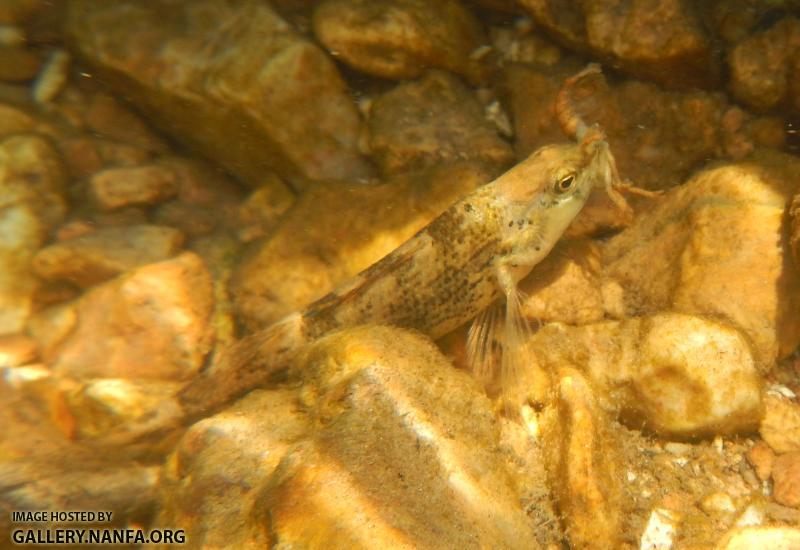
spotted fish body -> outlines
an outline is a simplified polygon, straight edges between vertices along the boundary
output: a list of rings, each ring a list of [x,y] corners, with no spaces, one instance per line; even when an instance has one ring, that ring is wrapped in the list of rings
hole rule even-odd
[[[525,249],[533,252],[527,263],[517,267],[517,281],[548,253],[567,225],[556,219],[565,216],[571,220],[585,201],[591,186],[577,188],[560,202],[562,193],[552,193],[551,188],[567,177],[579,173],[586,163],[577,145],[557,145],[540,149],[522,164],[453,205],[402,246],[302,312],[308,334],[313,339],[333,330],[367,323],[388,324],[415,329],[437,338],[466,323],[504,294],[497,280],[497,272],[504,259]]]
[[[499,237],[502,214],[492,195],[492,188],[489,184],[446,211],[414,237],[385,258],[364,271],[327,296],[308,307],[303,313],[308,337],[315,338],[335,329],[367,323],[379,323],[414,328],[435,337],[443,334],[467,321],[499,296],[499,289],[491,280],[492,261],[504,249]]]
[[[331,331],[369,323],[386,324],[415,329],[437,338],[462,325],[503,297],[507,302],[506,324],[512,329],[520,323],[516,283],[546,256],[581,209],[595,186],[611,187],[609,180],[616,172],[607,166],[614,163],[601,133],[589,130],[578,144],[563,144],[544,147],[497,179],[483,186],[453,205],[403,245],[323,298],[266,329],[244,339],[214,367],[190,383],[178,397],[188,417],[206,414],[245,392],[266,382],[272,374],[287,367],[300,347]]]

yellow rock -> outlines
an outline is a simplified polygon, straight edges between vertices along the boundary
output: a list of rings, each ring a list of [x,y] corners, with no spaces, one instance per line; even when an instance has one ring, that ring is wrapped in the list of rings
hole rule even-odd
[[[213,302],[211,277],[199,256],[192,252],[185,252],[172,259],[147,265],[134,269],[83,294],[75,306],[75,326],[52,351],[48,359],[54,372],[80,379],[103,378],[182,380],[199,369],[212,344],[211,318]]]
[[[155,380],[131,380],[104,378],[90,381],[76,391],[71,392],[66,396],[68,407],[75,420],[77,434],[81,437],[97,438],[108,433],[121,434],[126,432],[126,426],[136,426],[140,423],[150,421],[155,425],[167,425],[158,418],[177,418],[179,414],[176,401],[170,399],[180,387],[180,384]]]
[[[19,135],[0,140],[0,245],[0,334],[18,332],[23,329],[33,310],[33,295],[38,284],[30,265],[33,254],[46,240],[49,232],[64,216],[66,205],[64,194],[66,176],[59,154],[45,138],[33,135]]]
[[[600,289],[601,281],[601,273],[599,246],[588,240],[562,241],[535,269],[519,286],[527,297],[523,304],[523,314],[530,319],[537,319],[542,322],[560,322],[576,325],[582,325],[602,320],[605,314],[605,307]]]
[[[196,423],[188,430],[163,467],[159,492],[159,511],[154,524],[185,530],[187,539],[193,547],[266,547],[269,536],[269,521],[261,521],[270,508],[264,504],[263,494],[274,480],[276,470],[297,441],[305,436],[309,428],[305,413],[299,410],[293,392],[286,390],[267,391],[255,390],[225,411]]]
[[[522,508],[515,478],[498,449],[499,429],[491,405],[473,378],[453,368],[429,340],[409,331],[386,327],[366,326],[331,334],[319,340],[298,360],[294,374],[305,377],[301,398],[315,422],[315,437],[302,456],[287,464],[281,483],[269,497],[273,544],[312,541],[310,547],[374,547],[377,539],[386,547],[460,547],[533,548],[538,546],[534,525]]]
[[[75,433],[75,420],[67,404],[67,397],[78,385],[72,380],[55,374],[43,364],[33,364],[24,366],[0,368],[0,394],[15,401],[13,409],[20,411],[29,407],[36,413],[23,415],[39,419],[44,431],[51,430],[53,426],[61,435],[72,438]],[[19,418],[14,418],[10,423],[19,425],[7,427],[11,433],[19,429],[23,422],[19,422]]]
[[[183,233],[171,227],[144,224],[102,228],[81,236],[52,244],[40,249],[32,258],[32,267],[38,277],[47,280],[65,280],[84,288],[92,286],[112,278],[125,271],[172,257],[180,250],[184,242]]]
[[[228,409],[191,427],[166,463],[160,491],[161,509],[155,524],[184,528],[193,545],[208,547],[232,546],[328,548],[533,548],[562,539],[556,516],[551,512],[541,534],[535,528],[545,514],[528,514],[522,502],[547,502],[546,481],[540,455],[520,444],[525,461],[513,460],[514,452],[501,447],[500,429],[490,403],[471,376],[452,367],[430,340],[414,332],[389,327],[363,326],[331,334],[307,346],[289,374],[289,386],[297,389],[255,390]],[[521,461],[540,476],[517,471]]]
[[[752,343],[757,366],[763,371],[771,368],[775,360],[792,352],[800,342],[800,316],[797,301],[800,294],[798,275],[788,257],[789,250],[784,233],[784,212],[800,182],[800,160],[793,156],[763,150],[746,161],[711,168],[697,174],[683,185],[668,191],[652,210],[642,214],[631,227],[610,240],[603,250],[607,290],[615,287],[621,296],[626,316],[669,310],[715,318],[740,329]]]
[[[563,368],[558,371],[556,385],[556,401],[549,406],[552,410],[545,412],[541,438],[548,460],[551,482],[571,545],[576,548],[618,548],[622,518],[621,511],[621,484],[619,459],[614,443],[609,437],[606,423],[610,420],[597,404],[592,388],[582,373],[573,368]]]
[[[416,79],[428,67],[436,67],[462,75],[474,83],[486,77],[488,68],[470,55],[487,41],[482,26],[472,12],[456,0],[441,0],[435,4],[413,0],[383,0],[379,2],[360,0],[327,0],[318,4],[314,11],[312,22],[316,38],[344,61],[358,70],[385,78],[400,79]]]
[[[759,549],[782,550],[794,550],[800,547],[800,529],[793,527],[785,527],[753,526],[733,529],[716,545],[715,550],[748,550]]]
[[[774,395],[770,392],[764,398],[764,409],[759,430],[764,441],[777,453],[800,451],[800,408],[799,404],[781,396]]]
[[[200,0],[175,6],[166,1],[99,5],[91,1],[71,3],[63,20],[72,48],[105,77],[105,82],[149,114],[151,122],[159,124],[165,132],[199,150],[253,187],[264,183],[263,174],[273,170],[289,180],[295,188],[303,188],[307,179],[356,178],[368,175],[371,169],[356,148],[361,125],[360,117],[334,62],[320,47],[293,28],[267,3],[249,0],[232,5],[220,0]],[[149,28],[147,41],[133,29]]]
[[[576,366],[586,372],[596,389],[598,401],[605,409],[622,414],[623,418],[638,426],[643,422],[662,434],[693,436],[735,432],[756,427],[759,417],[762,381],[745,338],[735,329],[720,323],[693,316],[673,313],[666,313],[646,317],[597,323],[581,327],[569,327],[558,324],[548,324],[533,337],[530,348],[536,354],[540,364],[552,371],[565,364]]]

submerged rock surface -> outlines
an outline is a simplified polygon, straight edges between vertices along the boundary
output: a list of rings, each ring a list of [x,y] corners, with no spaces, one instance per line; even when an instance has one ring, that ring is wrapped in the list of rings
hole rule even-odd
[[[209,326],[212,305],[211,280],[203,262],[195,253],[187,252],[171,260],[149,264],[93,289],[81,297],[75,305],[75,326],[47,359],[55,372],[79,378],[111,377],[116,378],[180,380],[197,371],[211,346],[212,336]]]
[[[711,85],[719,78],[719,69],[715,63],[712,44],[689,5],[679,0],[641,0],[622,2],[610,2],[606,0],[596,0],[570,5],[552,0],[519,0],[537,22],[557,39],[571,47],[590,52],[600,57],[608,58],[632,73],[669,85]]]
[[[0,241],[0,334],[14,333],[22,330],[33,311],[34,294],[38,285],[33,276],[31,260],[38,248],[46,242],[48,232],[63,218],[66,209],[65,192],[65,172],[57,151],[42,137],[31,135],[11,136],[0,142],[0,233],[3,237]]]
[[[654,208],[633,227],[610,240],[604,247],[604,270],[609,292],[618,293],[624,316],[664,310],[670,310],[722,319],[743,331],[753,344],[755,357],[761,370],[768,370],[776,360],[792,352],[800,340],[800,317],[796,314],[800,280],[789,256],[788,237],[784,229],[785,212],[800,181],[800,162],[794,157],[765,151],[745,161],[706,169],[664,196]]]
[[[254,392],[233,408],[194,426],[169,460],[160,520],[187,527],[196,540],[210,545],[233,539],[242,544],[288,545],[335,539],[335,544],[359,548],[373,547],[377,542],[388,547],[434,547],[438,546],[528,548],[537,546],[533,522],[518,505],[520,495],[502,453],[498,453],[499,427],[488,400],[471,377],[452,368],[431,342],[405,330],[366,326],[331,335],[312,345],[295,366],[306,382],[297,395],[278,392]],[[230,477],[219,480],[220,468]],[[245,526],[232,534],[232,526]],[[241,485],[244,481],[249,488],[243,493]],[[233,456],[236,466],[228,467]]]
[[[800,55],[798,51],[800,44],[800,19],[796,17],[785,17],[769,28],[753,34],[740,42],[729,54],[728,63],[731,73],[731,90],[735,97],[757,111],[764,111],[780,107],[784,107],[800,113],[800,100],[797,93],[800,86]]]
[[[583,327],[570,327],[556,324],[544,326],[534,337],[530,347],[537,358],[549,372],[562,366],[576,366],[585,372],[592,381],[599,401],[605,409],[624,418],[632,425],[644,425],[659,433],[675,436],[696,436],[752,430],[757,426],[760,412],[762,381],[747,341],[739,331],[724,324],[684,314],[662,313],[654,316],[589,324]]]
[[[485,117],[483,107],[475,95],[455,78],[441,71],[431,71],[418,81],[400,85],[377,98],[371,106],[368,124],[370,151],[382,172],[388,175],[460,160],[482,161],[489,165],[506,167],[514,160],[510,145],[498,135],[496,127]]]
[[[315,34],[331,53],[353,67],[366,73],[386,78],[401,79],[418,78],[428,68],[440,68],[459,74],[474,82],[485,78],[488,68],[470,55],[486,42],[485,34],[477,18],[457,0],[440,0],[434,4],[421,0],[325,0],[314,7],[313,26]]]
[[[619,2],[350,0],[0,1],[0,458],[0,536],[25,524],[11,524],[8,510],[111,510],[115,527],[184,529],[188,546],[600,548],[795,548],[800,524],[800,392],[798,352],[798,212],[796,7],[793,2],[624,0]],[[599,189],[551,253],[520,286],[532,330],[515,386],[491,379],[483,388],[465,370],[465,326],[434,343],[418,333],[380,326],[352,327],[308,344],[289,371],[273,372],[266,387],[186,421],[180,396],[186,380],[225,364],[228,344],[321,296],[400,245],[450,204],[540,146],[568,140],[554,117],[558,90],[590,60],[604,63],[603,71],[573,84],[559,106],[605,132],[622,177],[643,188],[665,190],[659,197],[626,196],[636,212],[624,212]]]
[[[167,132],[195,147],[253,186],[263,183],[265,173],[274,169],[302,188],[306,179],[361,177],[370,170],[355,148],[361,122],[334,63],[315,45],[300,35],[266,3],[253,1],[234,4],[213,0],[178,4],[168,2],[132,1],[112,5],[88,1],[71,3],[67,28],[77,50],[97,69],[124,88],[139,107],[151,113]]]

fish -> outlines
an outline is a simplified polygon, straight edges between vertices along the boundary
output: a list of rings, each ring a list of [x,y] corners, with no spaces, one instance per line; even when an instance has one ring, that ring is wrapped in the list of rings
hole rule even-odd
[[[285,372],[303,346],[333,331],[364,324],[382,324],[414,329],[436,339],[473,320],[468,339],[468,358],[479,378],[499,367],[502,380],[511,381],[524,366],[525,359],[519,352],[531,330],[520,311],[523,298],[518,288],[518,282],[549,254],[596,187],[603,188],[622,209],[629,206],[615,189],[622,186],[606,137],[598,127],[584,124],[570,107],[569,86],[600,69],[593,65],[566,81],[555,107],[563,126],[575,131],[576,142],[545,145],[502,175],[459,200],[401,246],[324,297],[272,325],[243,338],[208,369],[191,380],[177,396],[186,418],[196,418],[208,415],[252,389],[266,384],[280,372]],[[498,367],[494,347],[499,340],[502,353]],[[497,308],[505,304],[505,314]]]

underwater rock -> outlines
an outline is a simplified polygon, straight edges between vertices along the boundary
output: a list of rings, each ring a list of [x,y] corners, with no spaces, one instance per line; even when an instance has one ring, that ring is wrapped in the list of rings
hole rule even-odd
[[[800,269],[800,194],[794,196],[789,212],[790,222],[790,242],[792,249],[792,253],[796,268]]]
[[[0,103],[0,137],[5,138],[15,134],[23,134],[33,132],[39,122],[36,119],[20,108],[9,104]]]
[[[0,367],[9,366],[17,366],[32,363],[38,356],[37,343],[33,338],[22,334],[8,334],[6,335],[0,335]]]
[[[211,346],[212,334],[209,325],[213,307],[212,282],[204,263],[195,253],[185,252],[173,259],[136,268],[83,294],[76,304],[74,328],[46,359],[54,372],[78,379],[93,378],[108,378],[181,380],[198,371]]]
[[[800,507],[800,452],[796,451],[779,455],[774,461],[772,469],[773,489],[773,499],[779,504],[791,507]]]
[[[95,206],[101,210],[107,211],[134,205],[152,205],[170,198],[177,193],[176,177],[174,173],[163,166],[153,165],[133,168],[120,168],[103,170],[93,175],[89,181],[89,193]]]
[[[61,157],[46,138],[35,135],[16,135],[5,138],[0,143],[0,206],[5,207],[28,205],[46,231],[61,221],[66,209],[65,196],[66,175]]]
[[[596,390],[598,403],[605,409],[621,416],[629,425],[643,425],[663,435],[693,436],[732,433],[753,428],[758,425],[762,382],[747,341],[737,330],[721,323],[683,314],[665,313],[646,317],[596,323],[580,327],[552,324],[546,325],[533,336],[530,347],[541,366],[551,371],[568,364],[585,372]]]
[[[119,143],[126,144],[148,151],[159,153],[167,153],[169,148],[163,140],[149,128],[141,118],[125,107],[118,101],[106,93],[99,92],[94,94],[88,99],[82,116],[83,122],[88,130],[93,134]]]
[[[733,529],[715,546],[715,550],[750,550],[758,548],[776,550],[790,550],[800,547],[800,528],[784,526],[746,526]]]
[[[149,227],[164,227],[162,226],[155,226],[149,223],[149,218],[147,209],[142,206],[130,206],[107,212],[100,211],[95,209],[91,210],[82,208],[73,210],[74,214],[81,217],[86,216],[87,220],[77,220],[78,223],[88,223],[94,228],[115,228],[140,227],[144,226]],[[180,232],[168,226],[166,229],[178,232],[178,247],[184,243],[184,237]],[[70,230],[65,232],[69,234]]]
[[[764,149],[745,161],[708,168],[657,200],[650,210],[636,220],[633,225],[603,245],[604,291],[619,295],[619,308],[627,316],[667,310],[715,318],[741,330],[751,342],[757,366],[762,371],[770,370],[776,359],[791,353],[800,341],[800,320],[797,302],[800,292],[797,272],[791,262],[783,225],[786,208],[800,182],[800,161],[795,157]]]
[[[525,297],[522,306],[523,315],[529,319],[535,319],[542,323],[553,322],[560,322],[573,325],[581,325],[603,320],[606,312],[602,294],[600,290],[601,280],[600,251],[599,245],[589,240],[565,240],[558,243],[551,253],[520,283],[519,287]]]
[[[541,67],[553,67],[559,64],[565,56],[563,50],[537,29],[529,17],[525,16],[515,19],[513,25],[501,21],[489,26],[489,32],[496,59],[501,67],[513,64],[529,64]],[[532,96],[530,100],[536,100]]]
[[[104,168],[116,169],[123,167],[134,168],[152,162],[154,156],[152,152],[139,147],[98,137],[84,136],[78,136],[59,139],[58,145],[68,169],[73,178],[77,180],[87,179]]]
[[[681,0],[640,0],[621,2],[606,0],[593,0],[574,4],[550,0],[519,0],[539,25],[556,39],[571,48],[582,52],[587,50],[596,56],[605,59],[631,73],[670,86],[699,86],[708,87],[716,83],[719,77],[711,42],[690,7]]]
[[[40,310],[30,317],[27,328],[29,334],[36,340],[40,355],[44,357],[50,357],[56,347],[73,329],[77,320],[76,303],[72,301],[57,304]]]
[[[103,168],[103,160],[100,154],[99,148],[92,137],[78,136],[76,137],[66,138],[58,142],[58,147],[71,178],[75,180],[81,180],[89,177]]]
[[[115,436],[126,434],[128,426],[139,426],[148,421],[155,425],[165,425],[156,417],[168,417],[173,418],[178,416],[177,404],[171,399],[180,387],[179,383],[156,380],[132,380],[108,378],[100,378],[91,380],[81,387],[66,394],[66,403],[75,423],[75,433],[80,438],[96,438],[112,432]]]
[[[758,26],[764,26],[765,16],[769,17],[771,13],[781,12],[782,8],[777,4],[762,3],[757,0],[713,0],[702,6],[698,11],[710,31],[724,42],[725,46],[732,47],[744,39]]]
[[[279,474],[266,495],[273,544],[290,544],[310,540],[327,540],[332,535],[344,545],[367,547],[380,540],[379,546],[535,548],[534,524],[521,507],[514,480],[498,449],[498,424],[489,401],[469,374],[454,369],[429,340],[412,332],[389,327],[367,326],[331,334],[315,342],[297,362],[295,372],[306,380],[299,394],[314,423],[314,438],[303,451],[288,455],[279,468]]]
[[[421,169],[438,163],[465,160],[483,161],[504,168],[514,160],[511,148],[497,133],[496,127],[486,119],[483,107],[474,94],[454,77],[441,71],[432,71],[419,81],[402,84],[377,98],[371,106],[368,127],[370,132],[369,145],[373,158],[385,176],[413,169]]]
[[[737,510],[736,506],[731,496],[727,492],[719,491],[707,495],[700,501],[699,506],[705,512],[710,515],[729,515],[734,514]]]
[[[150,162],[153,157],[151,152],[137,146],[105,139],[103,138],[95,138],[93,142],[104,168],[133,167],[137,167]]]
[[[497,173],[475,163],[458,163],[450,165],[441,165],[421,172],[399,175],[378,185],[317,184],[302,195],[282,219],[278,227],[239,267],[232,281],[232,288],[238,313],[250,328],[262,328],[333,290],[334,286],[353,276],[395,249],[458,199],[490,180]]]
[[[4,0],[0,5],[0,23],[6,24],[21,23],[26,21],[47,5],[45,0]]]
[[[48,233],[63,217],[66,209],[65,192],[65,173],[60,157],[46,139],[32,135],[11,136],[0,142],[0,236],[0,330],[0,334],[15,333],[22,331],[32,311],[34,294],[38,285],[31,267],[31,259],[40,246],[46,241]]]
[[[6,534],[12,531],[9,510],[105,510],[114,512],[114,525],[123,525],[128,520],[140,523],[152,512],[159,467],[136,464],[123,458],[73,443],[74,421],[66,405],[65,396],[76,389],[77,384],[72,380],[55,375],[44,365],[0,368],[0,453],[0,508],[6,512],[0,515],[0,531]]]
[[[68,80],[71,68],[72,56],[65,49],[57,48],[50,52],[34,82],[31,88],[31,95],[35,103],[43,107],[47,108],[52,105],[59,95],[63,92]]]
[[[39,70],[41,63],[41,59],[39,55],[27,48],[15,46],[0,45],[0,81],[27,81],[33,78]]]
[[[442,0],[432,3],[421,0],[326,0],[317,5],[313,15],[313,29],[318,40],[336,57],[360,71],[377,76],[394,79],[413,79],[419,77],[429,68],[439,68],[456,73],[475,84],[488,76],[487,67],[472,55],[474,51],[488,42],[480,23],[470,11],[464,8],[458,0]]]
[[[514,486],[520,497],[519,502],[531,521],[536,535],[535,541],[531,541],[531,547],[553,548],[564,542],[563,515],[559,513],[548,482],[549,478],[546,467],[545,450],[537,437],[532,437],[532,432],[524,422],[498,415],[500,427],[500,441],[497,451],[500,456],[504,457],[505,463],[514,480]]]
[[[289,452],[296,450],[296,443],[308,435],[310,426],[305,413],[299,408],[294,392],[283,390],[255,390],[223,412],[196,423],[188,430],[165,462],[159,487],[159,509],[155,524],[185,529],[187,539],[192,545],[208,547],[243,547],[249,545],[267,546],[270,528],[269,521],[260,521],[265,513],[264,493],[269,490],[277,476],[276,469]]]
[[[44,247],[34,255],[32,265],[37,276],[47,280],[65,280],[82,287],[90,287],[107,280],[133,268],[164,260],[177,254],[183,245],[184,238],[180,231],[170,227],[150,225],[132,225],[128,226],[102,228],[81,236]]]
[[[69,450],[61,449],[56,453],[0,463],[0,508],[7,510],[40,510],[55,511],[78,510],[100,510],[113,512],[113,524],[103,523],[102,528],[124,525],[126,519],[141,521],[149,516],[155,501],[155,490],[157,486],[159,467],[142,465],[130,462],[113,461],[84,449],[73,448]],[[15,524],[9,524],[10,514],[6,512],[0,520],[0,529],[5,533],[10,533]],[[62,524],[47,522],[47,528],[68,527],[75,528],[74,524]]]
[[[31,364],[23,366],[0,368],[0,396],[3,406],[8,408],[7,418],[2,418],[5,431],[5,438],[0,438],[0,463],[5,459],[19,455],[23,456],[35,454],[37,449],[30,449],[31,440],[27,439],[31,423],[39,429],[33,431],[47,440],[47,444],[41,446],[38,450],[45,451],[50,444],[56,444],[63,437],[71,438],[75,432],[75,422],[67,406],[66,396],[76,389],[77,384],[72,380],[55,374],[43,364]],[[39,431],[49,432],[45,434],[38,434]]]
[[[759,480],[763,482],[770,479],[775,458],[775,454],[771,448],[767,444],[762,441],[758,441],[750,450],[747,455],[748,460],[753,467]]]
[[[509,108],[509,114],[513,121],[515,142],[514,146],[517,157],[522,158],[545,145],[562,142],[567,139],[556,118],[554,107],[556,97],[565,79],[572,73],[567,69],[551,69],[545,70],[525,64],[515,63],[504,67],[500,90]]]
[[[284,544],[334,544],[356,548],[381,547],[485,546],[511,548],[537,547],[533,524],[521,506],[515,479],[499,450],[498,424],[488,401],[470,375],[454,370],[428,339],[409,331],[387,327],[367,326],[331,334],[310,345],[297,360],[292,375],[305,379],[297,391],[257,389],[223,412],[192,426],[166,463],[160,491],[162,507],[156,523],[187,529],[187,538],[204,545],[228,544],[273,546]]]
[[[217,0],[204,0],[177,5],[164,1],[130,0],[112,4],[81,1],[71,2],[67,29],[76,50],[117,88],[173,136],[199,150],[254,187],[264,183],[262,175],[274,169],[294,185],[303,188],[305,179],[356,178],[369,174],[369,167],[356,151],[360,125],[359,115],[333,62],[319,48],[292,29],[266,3],[250,0],[234,3]]]
[[[800,507],[800,452],[795,451],[780,455],[775,459],[772,470],[773,486],[773,497],[776,502],[785,506]]]
[[[161,204],[150,210],[150,217],[154,222],[177,228],[190,238],[208,234],[217,229],[232,229],[239,224],[237,213],[243,194],[239,185],[216,168],[199,160],[165,156],[158,159],[158,165],[175,174],[177,186],[177,195],[171,200]],[[293,196],[284,184],[274,184],[269,186],[277,196]]]
[[[597,403],[595,393],[586,378],[575,368],[561,368],[555,375],[555,401],[550,405],[551,411],[545,413],[546,420],[542,424],[541,435],[550,474],[550,484],[557,498],[559,510],[563,514],[566,533],[573,548],[618,548],[622,517],[621,503],[622,491],[620,473],[619,455],[606,427],[608,419]]]
[[[694,170],[707,163],[709,159],[727,156],[738,159],[760,146],[780,149],[784,143],[784,121],[770,117],[755,117],[729,104],[723,94],[700,91],[665,91],[653,84],[635,80],[627,80],[609,85],[600,77],[583,79],[575,93],[575,105],[587,124],[598,123],[606,134],[622,177],[632,180],[637,186],[652,189],[661,189],[677,185]],[[553,105],[563,80],[571,72],[563,70],[543,70],[523,65],[513,65],[505,69],[503,90],[508,99],[515,126],[517,156],[522,157],[544,145],[565,139],[553,113]]]
[[[674,540],[679,527],[681,518],[680,514],[675,511],[661,507],[651,510],[647,523],[641,537],[639,548],[644,549],[660,548],[669,549],[673,547]]]
[[[728,64],[730,71],[730,89],[734,96],[754,110],[763,111],[783,106],[796,111],[800,111],[800,46],[800,20],[794,17],[785,17],[767,29],[752,35],[743,40],[733,48],[728,57]]]
[[[775,452],[780,453],[800,451],[800,404],[784,397],[768,392],[764,399],[764,406],[759,431],[763,439]]]
[[[239,204],[236,217],[238,221],[237,236],[243,243],[267,236],[277,225],[282,216],[287,212],[295,201],[295,196],[280,186],[274,185],[264,185],[250,192],[248,197]]]

